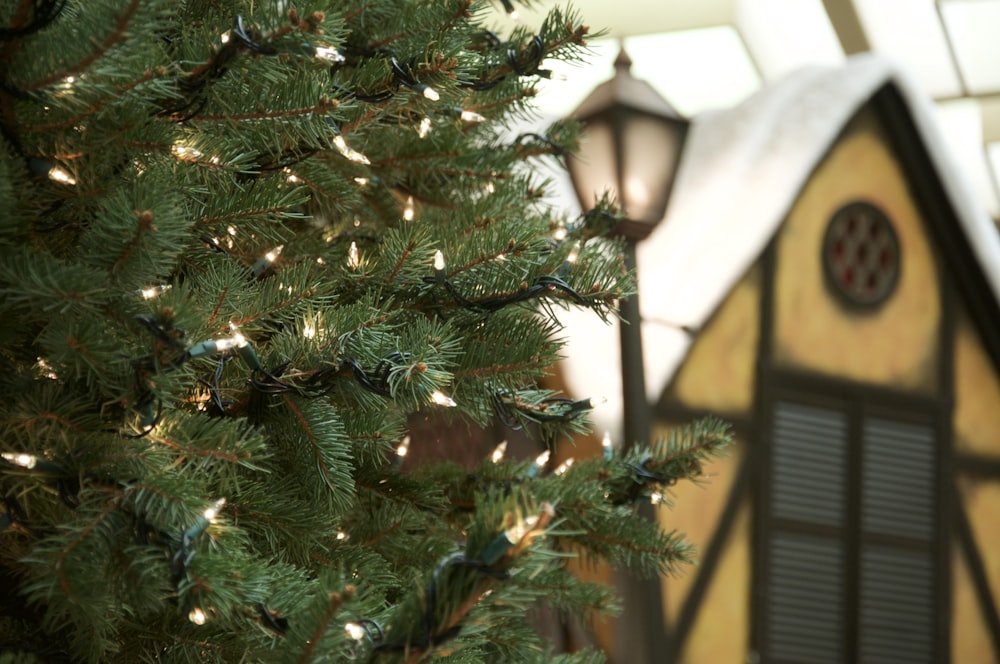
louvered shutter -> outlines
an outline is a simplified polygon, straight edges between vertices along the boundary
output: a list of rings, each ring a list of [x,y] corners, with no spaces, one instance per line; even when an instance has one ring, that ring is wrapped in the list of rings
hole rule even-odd
[[[932,662],[934,658],[933,644],[935,599],[933,545],[937,464],[935,438],[930,427],[869,417],[864,421],[862,448],[862,532],[860,606],[859,616],[860,662],[875,664]],[[881,535],[905,538],[900,545],[868,543]]]
[[[770,533],[769,580],[767,610],[768,639],[772,658],[777,661],[840,662],[842,657],[843,611],[842,573],[844,552],[841,540],[834,534],[828,536],[783,530],[778,526]],[[847,420],[845,415],[831,410],[781,402],[776,404],[772,446],[771,517],[788,526],[820,525],[840,529],[845,519],[845,494],[847,467]]]
[[[932,662],[935,650],[935,503],[938,459],[936,441],[932,427],[869,416],[853,421],[845,411],[781,401],[775,403],[771,446],[767,544],[768,578],[764,617],[769,661],[821,663],[846,661],[875,664]],[[849,519],[850,487],[859,492],[860,519]],[[857,643],[845,644],[849,624],[856,625]],[[848,569],[856,569],[857,589],[847,589]],[[847,463],[860,455],[860,474]],[[847,597],[856,597],[857,605],[846,606]]]

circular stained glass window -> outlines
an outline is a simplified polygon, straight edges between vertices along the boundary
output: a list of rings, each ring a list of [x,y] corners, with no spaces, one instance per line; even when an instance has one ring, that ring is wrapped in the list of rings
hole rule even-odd
[[[884,301],[892,292],[897,284],[900,272],[900,255],[898,239],[889,219],[882,210],[866,202],[853,202],[841,208],[834,214],[827,227],[823,248],[823,262],[827,277],[835,290],[853,305],[874,306]]]

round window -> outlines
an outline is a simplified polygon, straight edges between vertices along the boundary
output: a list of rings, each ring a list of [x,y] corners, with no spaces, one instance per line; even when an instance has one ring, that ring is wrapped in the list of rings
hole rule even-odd
[[[834,289],[851,304],[865,306],[875,306],[886,300],[895,288],[900,274],[900,255],[898,239],[889,219],[882,210],[866,202],[853,202],[839,209],[832,217],[826,231],[823,247],[823,261],[826,274]]]

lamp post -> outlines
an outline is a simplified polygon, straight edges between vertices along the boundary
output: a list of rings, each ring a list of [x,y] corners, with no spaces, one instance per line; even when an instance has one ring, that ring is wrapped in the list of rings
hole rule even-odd
[[[628,270],[636,270],[636,246],[663,219],[689,123],[646,82],[633,77],[630,72],[631,60],[622,48],[615,62],[616,75],[594,89],[573,113],[573,117],[583,123],[580,152],[566,164],[582,208],[586,211],[593,207],[596,195],[609,190],[627,215],[613,231],[625,238],[625,264]],[[648,444],[653,418],[645,387],[638,293],[619,304],[622,380],[624,446]],[[623,581],[625,601],[639,620],[621,620],[617,636],[619,659],[624,662],[661,661],[668,653],[659,582],[640,583],[630,579]],[[655,518],[651,506],[642,509],[649,518]]]

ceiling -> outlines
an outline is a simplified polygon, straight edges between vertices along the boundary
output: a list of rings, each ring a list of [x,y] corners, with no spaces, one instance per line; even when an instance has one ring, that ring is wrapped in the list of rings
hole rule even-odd
[[[897,60],[935,101],[942,130],[956,158],[992,218],[1000,217],[1000,0],[615,0],[573,0],[572,5],[593,29],[606,29],[608,37],[590,42],[594,52],[586,66],[557,68],[568,79],[545,82],[537,99],[541,113],[549,118],[567,116],[595,85],[613,75],[613,62],[621,39],[633,61],[633,74],[648,81],[683,114],[690,116],[707,110],[734,105],[764,86],[796,69],[812,65],[838,66],[851,54],[872,50]],[[534,27],[554,1],[536,0],[532,11],[514,0],[521,22]],[[494,19],[499,25],[512,20],[501,11]]]

